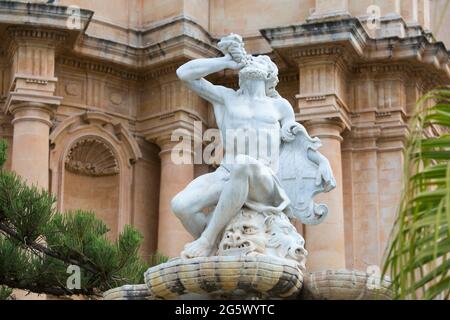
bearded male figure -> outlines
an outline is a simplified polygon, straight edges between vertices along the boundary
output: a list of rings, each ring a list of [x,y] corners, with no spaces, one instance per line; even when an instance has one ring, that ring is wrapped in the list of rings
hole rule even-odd
[[[177,75],[192,90],[212,104],[217,124],[223,140],[229,131],[247,132],[252,131],[279,132],[277,139],[270,139],[269,145],[257,134],[253,136],[257,139],[246,143],[256,143],[257,149],[263,146],[273,151],[278,150],[282,141],[292,141],[296,134],[302,134],[313,143],[317,140],[310,138],[303,126],[295,122],[294,112],[289,102],[276,93],[275,87],[278,82],[278,69],[268,56],[260,56],[254,57],[246,54],[241,37],[233,34],[222,39],[218,46],[225,55],[219,58],[197,59],[186,63],[177,70]],[[234,149],[230,151],[229,144],[224,142],[224,160],[215,172],[199,176],[172,200],[172,209],[184,226],[197,239],[184,247],[181,258],[191,258],[210,255],[222,231],[241,208],[245,207],[258,212],[283,212],[291,202],[273,170],[277,155],[269,152],[250,153],[251,146],[247,145],[236,153]],[[328,160],[313,148],[308,148],[306,157],[318,166],[316,182],[324,185],[325,191],[334,188],[335,183]],[[239,70],[239,83],[240,87],[238,91],[211,83],[203,77],[226,69]],[[207,208],[215,208],[207,217],[203,211]]]

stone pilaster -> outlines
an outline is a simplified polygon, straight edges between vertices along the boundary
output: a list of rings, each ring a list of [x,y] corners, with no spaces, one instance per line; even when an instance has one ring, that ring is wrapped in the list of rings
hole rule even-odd
[[[182,250],[185,244],[193,240],[192,236],[187,232],[179,220],[172,211],[171,206],[171,201],[174,196],[185,188],[194,178],[194,165],[192,161],[189,163],[176,163],[172,158],[172,152],[177,152],[176,148],[179,142],[175,142],[171,140],[171,136],[169,134],[156,137],[156,142],[161,148],[159,155],[161,162],[161,172],[160,187],[159,210],[158,233],[157,251],[171,257],[177,257]],[[188,158],[192,159],[192,154],[188,154]]]
[[[299,94],[296,95],[297,103],[297,107],[296,111],[298,120],[304,121],[327,118],[339,118],[346,127],[350,129],[349,109],[347,105],[347,71],[349,53],[345,48],[338,46],[325,46],[321,48],[314,48],[300,49],[291,54],[299,69]]]
[[[18,27],[9,27],[8,32],[10,40],[9,53],[12,79],[6,103],[6,112],[11,113],[13,117],[12,123],[14,127],[12,154],[12,168],[29,183],[45,189],[49,188],[49,132],[52,125],[51,119],[56,106],[60,103],[61,98],[54,95],[57,80],[54,76],[55,58],[55,53],[57,46],[64,42],[68,36],[63,32],[52,30],[30,28],[23,26]]]
[[[337,118],[325,118],[306,121],[305,126],[311,136],[320,138],[323,146],[320,151],[329,161],[333,171],[337,184],[335,189],[328,193],[317,195],[317,201],[328,204],[329,210],[329,215],[324,222],[316,226],[305,226],[305,235],[306,247],[309,253],[307,267],[309,271],[318,271],[328,269],[342,269],[346,267],[345,233],[344,230],[344,216],[343,195],[342,172],[341,144],[343,140],[341,134],[345,127],[342,121]]]
[[[53,111],[51,107],[45,104],[32,102],[24,102],[14,104],[9,108],[14,117],[12,123],[14,128],[12,152],[12,169],[22,177],[27,183],[35,185],[41,188],[47,189],[49,185],[49,130],[52,125],[51,118]]]
[[[352,132],[346,132],[343,148],[344,192],[344,203],[347,232],[346,236],[347,252],[347,267],[363,270],[372,265],[380,265],[400,198],[400,192],[402,188],[403,158],[404,141],[408,131],[407,126],[408,108],[413,109],[419,94],[417,94],[417,79],[410,67],[402,64],[392,64],[388,66],[374,65],[361,65],[353,69],[352,79],[349,83],[349,104],[352,111]]]

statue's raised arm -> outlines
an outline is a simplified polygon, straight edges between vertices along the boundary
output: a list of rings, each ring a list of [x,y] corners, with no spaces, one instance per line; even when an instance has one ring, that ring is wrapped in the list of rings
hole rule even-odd
[[[190,61],[179,67],[176,72],[179,79],[185,82],[189,88],[208,101],[214,104],[223,104],[227,94],[234,90],[218,85],[214,85],[205,79],[206,76],[226,69],[239,70],[243,68],[247,62],[245,50],[243,50],[242,41],[242,37],[235,35],[231,35],[223,39],[219,46],[224,54],[224,56],[216,58],[203,58]]]

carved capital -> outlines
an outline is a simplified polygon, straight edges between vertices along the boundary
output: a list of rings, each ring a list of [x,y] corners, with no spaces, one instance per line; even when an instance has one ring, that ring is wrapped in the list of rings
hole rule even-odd
[[[147,141],[158,144],[160,146],[170,138],[174,132],[185,132],[193,137],[197,133],[193,126],[197,125],[201,125],[201,128],[196,128],[200,131],[203,131],[205,122],[201,118],[194,114],[185,110],[177,110],[172,112],[154,116],[148,118],[143,120],[139,123],[138,130],[145,138]]]
[[[349,109],[345,102],[341,100],[337,94],[333,93],[321,93],[316,94],[303,94],[295,95],[298,103],[298,111],[296,115],[296,119],[301,122],[310,121],[319,121],[329,119],[338,119],[343,124],[345,128],[350,129],[352,125],[351,119],[349,115]]]
[[[9,93],[5,105],[5,113],[9,113],[17,117],[17,114],[26,110],[38,110],[44,114],[49,115],[48,119],[52,116],[55,109],[60,103],[63,97],[58,97],[47,95],[39,95],[32,92],[28,92],[25,90],[20,90],[19,92],[15,91]]]
[[[311,136],[322,138],[334,139],[342,142],[343,140],[341,134],[346,127],[340,118],[325,118],[321,119],[315,119],[304,122],[305,127]]]
[[[35,102],[16,102],[10,106],[9,111],[14,117],[11,123],[14,125],[19,122],[26,121],[34,121],[41,122],[51,127],[53,123],[52,123],[51,119],[54,114],[54,109],[51,105],[43,103]]]

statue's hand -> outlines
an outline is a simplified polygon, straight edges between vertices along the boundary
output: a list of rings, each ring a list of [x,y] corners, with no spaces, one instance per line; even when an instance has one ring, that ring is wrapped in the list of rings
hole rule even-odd
[[[315,182],[317,186],[319,186],[323,183],[325,193],[330,191],[336,187],[336,182],[333,175],[331,167],[329,162],[325,157],[321,157],[319,164]]]
[[[230,45],[228,49],[228,53],[230,54],[234,61],[235,61],[238,63],[242,63],[246,61],[247,57],[247,55],[245,51],[241,46],[233,44],[234,45]]]
[[[283,125],[281,129],[281,139],[286,142],[290,142],[294,140],[297,134],[301,133],[302,132],[308,137],[309,137],[308,133],[307,133],[305,128],[299,123],[295,122],[291,122]]]
[[[246,61],[242,60],[239,62],[236,61],[231,55],[232,54],[228,54],[224,56],[224,59],[226,64],[226,68],[228,68],[234,70],[238,70],[242,69],[245,65]]]
[[[297,124],[299,125],[300,124],[294,122],[292,123],[284,124],[281,129],[281,139],[286,142],[290,142],[294,141],[296,133],[296,131],[295,129]]]
[[[218,47],[222,52],[225,56],[230,55],[235,62],[239,63],[247,62],[250,56],[245,52],[243,40],[241,36],[233,33],[229,35],[222,38],[218,43]]]

